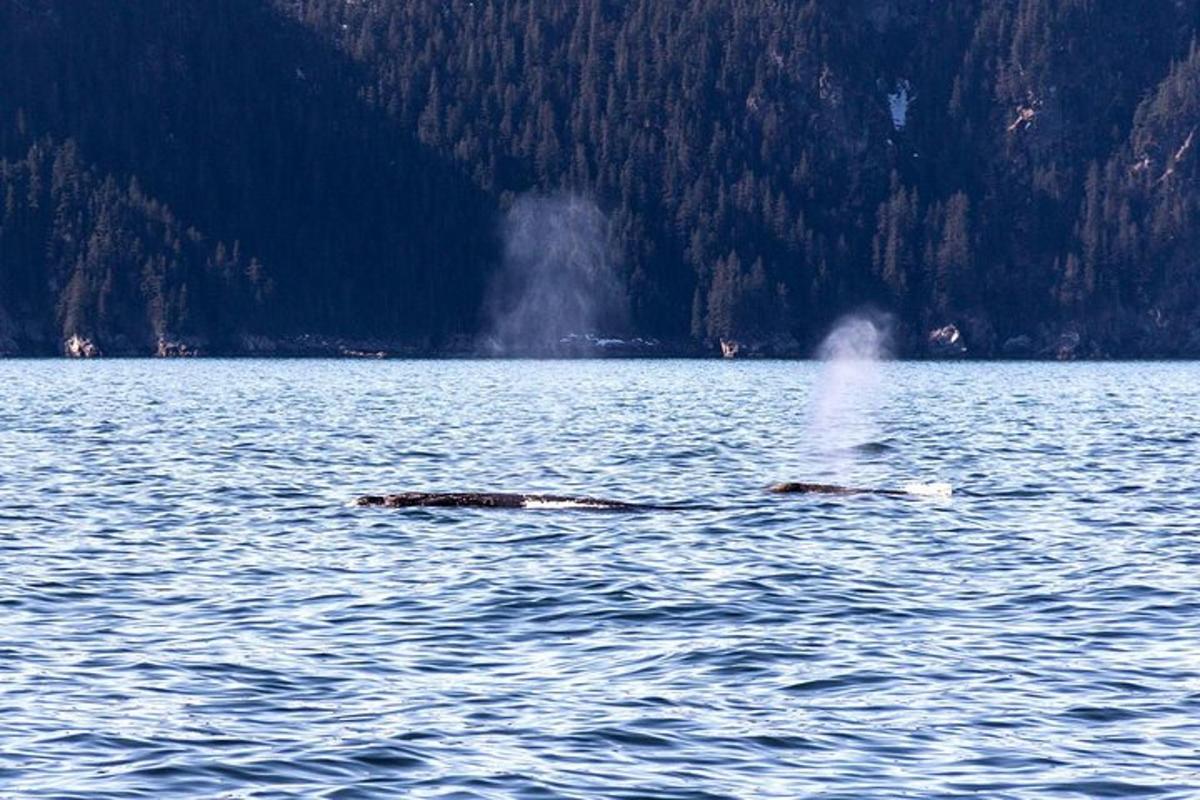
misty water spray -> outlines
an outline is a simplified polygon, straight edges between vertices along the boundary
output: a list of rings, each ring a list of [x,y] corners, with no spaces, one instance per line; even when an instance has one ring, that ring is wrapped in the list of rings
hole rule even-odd
[[[855,449],[876,441],[878,437],[875,413],[882,399],[881,361],[891,357],[893,319],[885,314],[861,312],[841,318],[817,350],[821,368],[814,388],[809,419],[809,437],[822,462],[821,466],[837,479],[847,479],[845,473],[853,463]]]
[[[525,195],[518,198],[506,214],[503,224],[504,262],[489,288],[487,307],[491,325],[488,341],[489,352],[499,355],[562,355],[577,338],[623,332],[628,322],[626,289],[620,272],[610,222],[593,201],[575,194]]]

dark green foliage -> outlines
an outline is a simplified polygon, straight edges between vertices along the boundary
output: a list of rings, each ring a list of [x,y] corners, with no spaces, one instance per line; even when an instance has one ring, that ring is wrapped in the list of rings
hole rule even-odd
[[[1200,0],[1142,3],[1119,0],[801,0],[549,1],[532,0],[177,0],[24,0],[0,5],[0,156],[4,156],[4,228],[0,238],[0,334],[29,328],[108,339],[301,333],[394,337],[429,344],[488,329],[485,299],[503,254],[499,219],[521,193],[584,195],[606,211],[638,333],[708,344],[724,339],[813,343],[836,316],[867,303],[895,312],[911,335],[952,322],[976,332],[979,350],[997,349],[1005,338],[1080,329],[1105,352],[1183,352],[1181,340],[1200,327],[1200,54]],[[894,125],[888,95],[908,99],[902,125]],[[79,177],[59,184],[56,163]]]
[[[256,259],[242,257],[240,246],[208,241],[197,230],[182,227],[167,207],[145,194],[135,178],[124,185],[83,163],[73,140],[57,146],[52,140],[38,140],[20,161],[0,160],[0,189],[6,200],[0,219],[0,293],[8,319],[27,321],[16,336],[37,351],[75,336],[105,343],[120,352],[153,351],[159,342],[190,340],[226,342],[263,308],[272,288]]]
[[[359,95],[367,74],[322,37],[258,0],[158,0],[148,3],[95,0],[32,0],[0,4],[0,154],[24,153],[33,134],[75,138],[84,156],[117,175],[136,175],[146,193],[168,204],[181,220],[260,258],[276,289],[264,312],[242,320],[244,327],[260,332],[384,333],[418,338],[473,328],[490,259],[496,255],[493,203]],[[201,301],[192,291],[188,299],[196,314]]]

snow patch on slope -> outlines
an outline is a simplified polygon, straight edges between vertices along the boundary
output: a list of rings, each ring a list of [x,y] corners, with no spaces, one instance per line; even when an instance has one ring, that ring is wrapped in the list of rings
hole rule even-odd
[[[898,131],[904,130],[907,124],[908,115],[911,104],[915,98],[909,80],[903,79],[897,82],[894,92],[887,94],[890,113],[894,128]]]

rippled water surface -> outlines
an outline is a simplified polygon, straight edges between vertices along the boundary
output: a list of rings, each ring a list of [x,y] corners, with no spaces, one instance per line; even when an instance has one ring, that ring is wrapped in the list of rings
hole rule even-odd
[[[1200,365],[886,364],[873,382],[797,363],[0,362],[0,797],[834,798],[1200,796]],[[705,508],[666,512],[394,510],[353,507],[362,493],[459,489],[580,493],[622,500],[688,502]],[[836,480],[865,487],[951,482],[953,498],[777,497],[763,487],[784,480]]]

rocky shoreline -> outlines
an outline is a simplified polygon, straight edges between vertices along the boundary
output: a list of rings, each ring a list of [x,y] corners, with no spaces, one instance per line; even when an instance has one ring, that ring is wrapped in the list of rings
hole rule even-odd
[[[788,338],[742,341],[723,340],[707,345],[690,340],[664,340],[642,337],[626,339],[579,335],[566,336],[550,346],[506,351],[488,340],[464,336],[438,342],[300,334],[291,336],[248,335],[216,342],[196,337],[162,338],[152,342],[98,341],[76,334],[56,344],[39,341],[22,343],[0,338],[0,358],[258,358],[460,359],[487,358],[601,359],[813,359],[817,346]],[[1163,326],[1147,328],[1140,335],[1123,340],[1080,326],[1051,328],[1001,339],[986,325],[949,323],[920,334],[901,330],[894,338],[892,356],[906,360],[1011,360],[1072,361],[1200,359],[1200,327]]]

